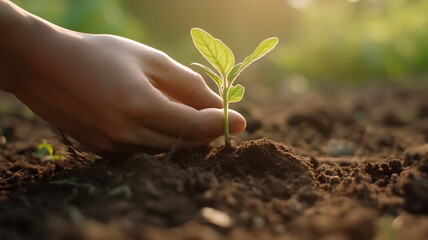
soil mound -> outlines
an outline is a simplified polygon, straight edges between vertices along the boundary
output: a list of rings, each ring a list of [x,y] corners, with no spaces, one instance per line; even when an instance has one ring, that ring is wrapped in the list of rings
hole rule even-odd
[[[405,201],[404,208],[408,211],[415,214],[428,214],[428,147],[428,143],[420,146],[411,147],[404,152],[404,160],[405,164],[417,166],[415,167],[417,168],[409,169],[403,173],[401,187],[404,193]]]
[[[0,94],[0,134],[0,239],[16,240],[27,239],[178,239],[254,240],[277,239],[399,239],[426,240],[428,235],[428,89],[426,84],[418,88],[404,89],[381,86],[344,91],[336,88],[317,93],[254,96],[253,102],[246,106],[247,131],[233,136],[237,143],[253,139],[238,145],[214,149],[210,146],[187,149],[174,147],[171,151],[159,155],[135,154],[129,158],[96,160],[90,163],[82,162],[53,135],[50,125],[43,121],[28,117],[18,108],[12,112],[5,112],[9,105],[2,103]],[[54,149],[64,154],[64,161],[46,161],[35,158],[34,153],[43,139],[47,139]],[[262,136],[272,140],[257,139]]]
[[[265,138],[260,138],[262,139],[247,141],[238,146],[223,146],[211,152],[206,159],[208,163],[215,173],[229,174],[235,177],[244,177],[250,175],[254,177],[265,177],[270,175],[282,179],[294,179],[304,177],[312,179],[312,176],[309,163],[306,162],[290,148],[283,144],[272,141]]]

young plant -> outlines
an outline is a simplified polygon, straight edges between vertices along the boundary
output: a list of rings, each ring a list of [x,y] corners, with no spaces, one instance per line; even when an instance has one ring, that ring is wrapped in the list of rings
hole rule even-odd
[[[62,158],[63,157],[59,154],[60,153],[54,152],[52,145],[50,144],[45,140],[43,140],[37,147],[36,151],[34,155],[37,158],[43,160],[41,161],[54,160],[61,160]]]
[[[229,103],[238,102],[242,99],[245,89],[241,84],[232,85],[240,73],[253,62],[259,59],[274,48],[278,42],[278,38],[274,37],[266,39],[257,46],[253,53],[244,59],[244,61],[235,65],[235,59],[231,50],[220,40],[215,38],[205,31],[199,28],[191,28],[191,34],[194,44],[198,50],[210,64],[214,67],[215,71],[200,63],[192,63],[192,64],[200,67],[205,71],[208,76],[212,78],[218,87],[220,97],[223,97],[224,119],[225,144],[230,145],[228,118],[228,113]]]

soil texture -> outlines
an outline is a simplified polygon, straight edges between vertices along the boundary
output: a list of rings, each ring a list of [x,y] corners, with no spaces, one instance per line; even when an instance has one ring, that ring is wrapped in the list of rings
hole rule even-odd
[[[329,89],[298,95],[291,93],[281,93],[251,96],[241,104],[231,106],[245,115],[248,122],[247,130],[233,137],[234,145],[222,146],[222,139],[216,140],[210,146],[192,149],[176,149],[157,155],[138,153],[124,159],[100,159],[84,151],[76,143],[64,145],[64,139],[47,123],[28,112],[25,107],[8,95],[0,97],[0,231],[1,240],[40,239],[124,240],[143,239],[221,240],[306,239],[347,239],[351,240],[364,239],[388,240],[397,239],[428,239],[428,84],[416,87],[372,86],[359,89],[334,91]],[[61,161],[35,157],[36,148],[45,138],[63,156]]]

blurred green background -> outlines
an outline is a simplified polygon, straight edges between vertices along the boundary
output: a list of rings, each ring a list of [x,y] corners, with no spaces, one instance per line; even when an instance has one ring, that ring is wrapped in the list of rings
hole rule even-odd
[[[206,63],[193,46],[190,36],[190,27],[201,27],[216,37],[222,39],[235,53],[237,61],[242,61],[245,56],[251,53],[258,43],[267,37],[278,36],[280,40],[279,46],[263,60],[255,63],[241,78],[264,82],[272,87],[288,83],[295,92],[304,91],[308,85],[315,85],[320,83],[339,84],[358,84],[372,82],[392,82],[409,83],[425,80],[428,72],[428,1],[424,0],[214,0],[183,0],[179,1],[167,0],[150,1],[146,0],[12,0],[17,4],[27,10],[60,26],[79,31],[93,33],[109,33],[124,36],[162,50],[175,59],[187,66],[194,61]]]

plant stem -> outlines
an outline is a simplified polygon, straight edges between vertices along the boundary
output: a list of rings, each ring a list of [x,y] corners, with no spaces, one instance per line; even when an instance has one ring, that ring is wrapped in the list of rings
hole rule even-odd
[[[227,90],[223,92],[223,99],[224,117],[224,122],[225,140],[225,145],[230,145],[229,129],[228,118],[228,109],[229,105],[228,98],[228,89],[225,89]]]

